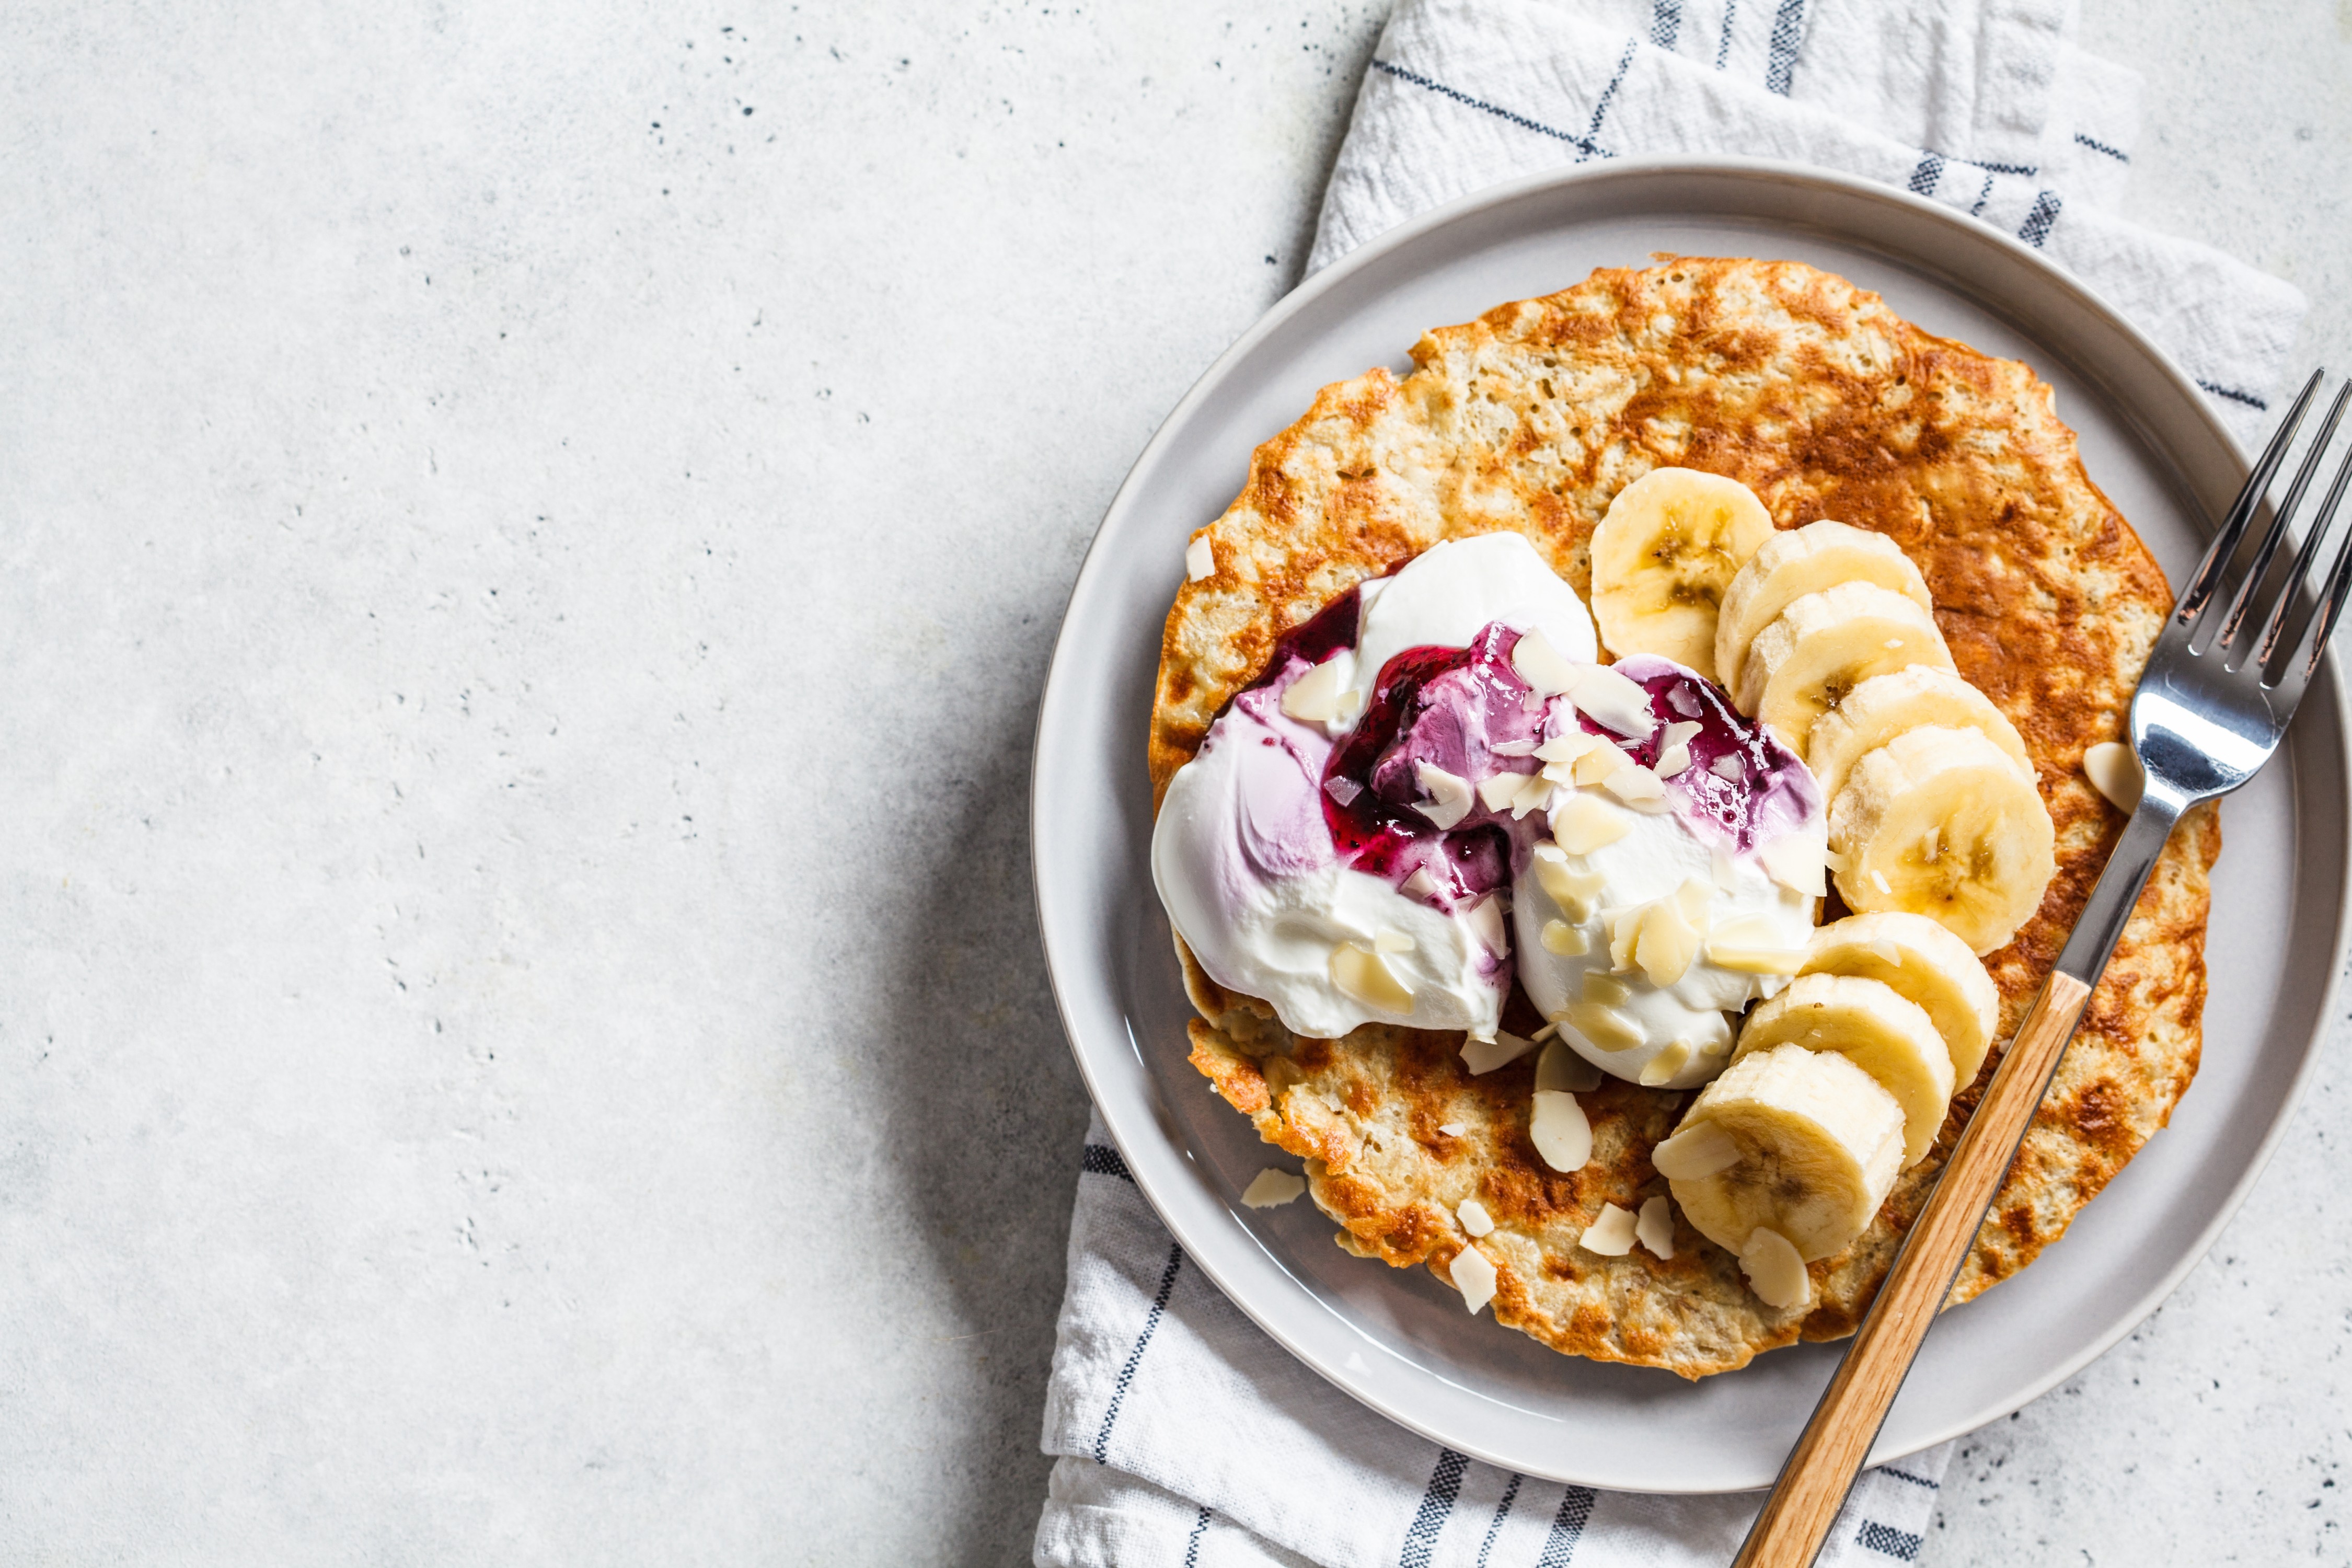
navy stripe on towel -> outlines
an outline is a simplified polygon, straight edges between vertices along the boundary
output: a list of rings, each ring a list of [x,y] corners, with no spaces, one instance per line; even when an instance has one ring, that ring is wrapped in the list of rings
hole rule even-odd
[[[1211,1510],[1205,1506],[1199,1510],[1198,1517],[1188,1540],[1187,1548],[1183,1561],[1184,1568],[1196,1568],[1201,1542],[1211,1518]]]
[[[2018,237],[2036,248],[2042,246],[2062,210],[2063,201],[2054,192],[2044,190],[2039,193],[2032,207],[2018,233]]]
[[[1467,1456],[1442,1447],[1424,1494],[1406,1533],[1400,1559],[1400,1568],[1427,1568],[1436,1543],[1452,1511],[1468,1462]]]
[[[1941,1486],[1938,1482],[1889,1467],[1882,1467],[1876,1473],[1895,1479],[1927,1489],[1939,1491]]]
[[[1649,37],[1653,45],[1671,53],[1676,47],[1683,14],[1682,0],[1653,0],[1653,14]]]
[[[1600,153],[1597,140],[1606,113],[1633,61],[1638,47],[1638,40],[1629,39],[1622,54],[1612,79],[1596,103],[1585,140],[1585,150],[1588,154]]]
[[[1567,1568],[1589,1521],[1596,1495],[1591,1489],[1571,1485],[1567,1489],[1552,1522],[1538,1563],[1538,1568]]]
[[[1514,1472],[1510,1477],[1483,1540],[1476,1561],[1476,1568],[1486,1568],[1489,1553],[1501,1527],[1507,1519],[1524,1479],[1523,1476]]]
[[[2118,149],[2078,132],[2073,134],[2073,142],[2126,164],[2130,163],[2129,155]]]
[[[1866,1550],[1905,1562],[1916,1561],[1922,1545],[1922,1537],[1874,1521],[1864,1521],[1857,1538],[1858,1543]]]
[[[1383,59],[1374,58],[1370,63],[1373,68],[1388,75],[1450,99],[1464,105],[1497,117],[1527,130],[1561,140],[1590,155],[1605,155],[1587,139],[1471,96],[1454,88]]]
[[[1134,1177],[1118,1151],[1111,1146],[1088,1144],[1083,1148],[1081,1173],[1108,1175],[1133,1183]]]
[[[1766,85],[1769,91],[1783,97],[1790,96],[1793,68],[1798,58],[1802,38],[1805,0],[1782,0],[1776,14],[1769,43]]]
[[[2199,380],[2197,384],[2209,394],[2247,405],[2258,411],[2267,411],[2267,401],[2243,391],[2221,385],[2210,381]]]
[[[1125,1395],[1130,1386],[1141,1359],[1164,1312],[1183,1258],[1181,1246],[1171,1246],[1158,1290],[1137,1340],[1118,1376],[1094,1447],[1094,1458],[1098,1465],[1107,1463],[1107,1447]]]
[[[1932,196],[1940,180],[1946,162],[1941,155],[1927,152],[1907,180],[1907,190],[1923,196]]]
[[[1726,68],[1738,13],[1738,0],[1726,0],[1722,27],[1714,65],[1715,69],[1721,72]]]

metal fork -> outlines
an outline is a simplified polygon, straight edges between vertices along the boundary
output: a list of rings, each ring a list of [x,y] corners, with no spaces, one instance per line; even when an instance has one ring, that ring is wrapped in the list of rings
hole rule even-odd
[[[2272,757],[2352,594],[2352,530],[2320,579],[2310,573],[2352,475],[2352,453],[2338,466],[2287,573],[2266,595],[2263,583],[2352,397],[2352,383],[2338,392],[2287,492],[2242,574],[2231,565],[2324,377],[2315,371],[2301,391],[2176,604],[2146,666],[2130,708],[2130,742],[2145,779],[2141,796],[2050,976],[2021,1024],[1743,1546],[1734,1568],[1803,1568],[1813,1562],[1977,1234],[2110,955],[2174,826],[2190,805],[2242,786]],[[2305,584],[2315,597],[2297,637],[2284,640]]]

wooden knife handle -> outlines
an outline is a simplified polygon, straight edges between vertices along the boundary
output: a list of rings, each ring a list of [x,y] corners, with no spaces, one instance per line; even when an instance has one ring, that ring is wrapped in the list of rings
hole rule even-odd
[[[1781,1471],[1735,1563],[1735,1568],[1809,1568],[1832,1528],[1882,1424],[2011,1164],[2058,1061],[2087,1004],[2091,988],[2068,973],[2054,971],[2018,1031],[1882,1285],[1868,1315]]]

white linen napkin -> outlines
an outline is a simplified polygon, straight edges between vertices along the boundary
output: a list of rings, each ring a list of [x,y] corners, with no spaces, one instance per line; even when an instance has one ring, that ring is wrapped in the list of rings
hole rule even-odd
[[[1034,1548],[1040,1568],[1672,1568],[1728,1562],[1760,1502],[1760,1493],[1676,1497],[1610,1492],[1538,1479],[1471,1460],[1386,1421],[1308,1371],[1244,1316],[1194,1266],[1158,1221],[1097,1117],[1088,1131],[1068,1253],[1068,1278],[1045,1410],[1044,1448],[1056,1457]],[[1918,1552],[1952,1444],[1865,1475],[1820,1560],[1825,1567],[1910,1561]],[[1296,1169],[1297,1162],[1269,1148],[1267,1163]]]
[[[2259,445],[2305,303],[2295,289],[2209,247],[2152,233],[2114,217],[2138,130],[2138,78],[2074,47],[2067,0],[1402,0],[1377,48],[1325,198],[1310,271],[1418,214],[1499,180],[1594,158],[1669,153],[1766,154],[1874,178],[1941,200],[2037,246],[2140,325],[2195,376],[2243,444]],[[1565,1487],[1478,1464],[1384,1421],[1300,1365],[1239,1312],[1187,1259],[1149,1208],[1097,1118],[1087,1138],[1042,1439],[1055,1461],[1034,1548],[1045,1568],[1223,1568],[1238,1564],[1332,1568],[1609,1568],[1723,1563],[1736,1552],[1760,1496],[1657,1497]],[[1823,1564],[1885,1563],[1916,1557],[1953,1446],[1948,1444],[1864,1477],[1821,1560]]]

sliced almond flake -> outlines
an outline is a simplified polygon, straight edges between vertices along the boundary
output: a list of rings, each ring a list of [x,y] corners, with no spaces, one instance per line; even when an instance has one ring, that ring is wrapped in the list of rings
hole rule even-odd
[[[1621,973],[1631,970],[1642,919],[1648,906],[1641,905],[1622,910],[1610,920],[1612,969]]]
[[[1585,785],[1598,784],[1614,773],[1634,767],[1632,759],[1614,744],[1604,742],[1579,757],[1571,766],[1571,776],[1575,784]]]
[[[1573,855],[1587,854],[1625,837],[1632,824],[1621,810],[1596,797],[1580,794],[1570,795],[1554,813],[1551,819],[1555,840],[1564,852]]]
[[[1556,1037],[1558,1028],[1557,1021],[1547,1022],[1528,1037],[1535,1043],[1541,1044]]]
[[[1491,954],[1500,957],[1507,952],[1507,937],[1503,918],[1505,907],[1497,894],[1488,894],[1461,912],[1461,917],[1473,935]]]
[[[1382,953],[1408,953],[1417,951],[1417,942],[1411,933],[1394,926],[1383,925],[1377,931],[1375,941],[1376,951]]]
[[[1305,722],[1323,723],[1337,717],[1352,661],[1334,658],[1319,664],[1290,684],[1283,692],[1280,706],[1286,716]]]
[[[1349,942],[1335,946],[1329,963],[1329,971],[1336,987],[1353,999],[1391,1013],[1408,1014],[1412,1008],[1413,994],[1377,952]]]
[[[1635,1020],[1612,1007],[1588,1002],[1576,1002],[1562,1010],[1562,1022],[1595,1048],[1608,1054],[1636,1048],[1648,1042]]]
[[[1586,955],[1590,951],[1590,938],[1580,926],[1571,925],[1559,919],[1547,921],[1540,931],[1539,941],[1546,951],[1559,956],[1570,957]]]
[[[1465,1134],[1469,1130],[1467,1123],[1456,1121],[1439,1125],[1438,1131],[1445,1136],[1457,1138]]]
[[[1507,807],[1516,797],[1524,782],[1524,775],[1507,772],[1491,776],[1480,782],[1477,787],[1478,799],[1488,812],[1498,812]]]
[[[1613,748],[1608,741],[1577,728],[1546,740],[1532,754],[1546,763],[1572,763],[1584,755],[1597,748],[1607,746]]]
[[[1693,760],[1687,743],[1677,742],[1667,746],[1662,752],[1653,770],[1658,777],[1663,779],[1675,777],[1688,769]]]
[[[1613,772],[1601,781],[1602,787],[1633,810],[1653,815],[1668,811],[1672,806],[1658,775],[1637,767]]]
[[[2144,774],[2136,754],[2128,745],[2115,742],[2103,742],[2087,748],[2083,760],[2084,771],[2095,789],[2112,804],[2127,814],[2135,811],[2144,790]]]
[[[1456,1215],[1465,1231],[1473,1237],[1483,1237],[1495,1230],[1495,1222],[1484,1205],[1476,1198],[1465,1199],[1457,1207]]]
[[[1578,684],[1585,669],[1565,658],[1538,628],[1524,632],[1514,647],[1511,662],[1515,670],[1538,693],[1548,696],[1568,691]]]
[[[1426,901],[1433,901],[1441,896],[1443,889],[1424,866],[1416,868],[1402,883],[1400,890],[1407,897]]]
[[[1671,1260],[1675,1255],[1674,1239],[1675,1231],[1671,1201],[1664,1194],[1650,1198],[1642,1205],[1635,1227],[1636,1238],[1642,1246],[1662,1260]]]
[[[1573,706],[1604,728],[1634,740],[1647,740],[1658,729],[1647,690],[1612,668],[1595,666],[1585,668],[1570,695]]]
[[[1740,1161],[1742,1150],[1733,1137],[1710,1120],[1693,1123],[1686,1121],[1674,1135],[1654,1147],[1651,1162],[1659,1173],[1672,1181],[1696,1181],[1718,1173]]]
[[[1485,1308],[1494,1298],[1498,1276],[1493,1263],[1475,1246],[1466,1246],[1448,1262],[1448,1272],[1456,1289],[1461,1292],[1465,1307],[1474,1315]]]
[[[1698,954],[1702,933],[1685,918],[1676,900],[1671,898],[1655,900],[1646,908],[1640,923],[1633,950],[1634,961],[1653,984],[1662,989],[1678,984]]]
[[[1564,1173],[1579,1171],[1590,1163],[1593,1146],[1590,1121],[1573,1093],[1538,1089],[1533,1096],[1529,1127],[1530,1141],[1547,1165]]]
[[[1878,892],[1884,896],[1891,896],[1891,886],[1883,872],[1874,868],[1869,873],[1870,879]]]
[[[1603,1256],[1619,1257],[1629,1252],[1635,1239],[1636,1221],[1633,1213],[1613,1203],[1606,1203],[1595,1221],[1584,1230],[1579,1244],[1583,1249]]]
[[[1718,777],[1733,782],[1738,782],[1745,776],[1745,764],[1738,753],[1727,752],[1717,757],[1708,764],[1710,772]]]
[[[1208,533],[1204,532],[1192,539],[1187,547],[1185,556],[1188,580],[1195,583],[1202,581],[1214,574],[1216,564],[1213,544]]]
[[[1684,1040],[1675,1040],[1662,1048],[1644,1064],[1637,1080],[1646,1087],[1659,1087],[1669,1081],[1685,1067],[1694,1052],[1691,1044]]]
[[[1538,742],[1532,737],[1526,740],[1494,743],[1487,748],[1493,755],[1511,757],[1530,756],[1536,752]]]
[[[1793,976],[1801,971],[1807,955],[1805,949],[1789,949],[1763,946],[1746,946],[1716,938],[1707,942],[1706,952],[1706,960],[1717,968],[1742,973]]]
[[[1514,820],[1521,819],[1532,812],[1547,810],[1555,789],[1551,782],[1539,773],[1527,776],[1510,805]]]
[[[1294,1201],[1307,1190],[1307,1184],[1299,1174],[1270,1167],[1262,1169],[1243,1192],[1242,1200],[1245,1205],[1254,1208],[1278,1206]]]
[[[1498,1028],[1492,1042],[1466,1037],[1460,1053],[1472,1076],[1480,1076],[1496,1069],[1517,1059],[1533,1048],[1533,1041]]]
[[[1661,744],[1670,746],[1685,743],[1701,732],[1704,725],[1695,721],[1684,720],[1667,724]]]
[[[1739,1265],[1753,1291],[1768,1305],[1783,1310],[1803,1307],[1811,1298],[1811,1279],[1800,1252],[1783,1236],[1769,1227],[1759,1226],[1750,1234],[1739,1256]]]
[[[1442,832],[1458,826],[1470,810],[1475,797],[1468,782],[1426,761],[1416,762],[1416,778],[1423,791],[1431,797],[1430,804],[1415,805],[1415,809]]]
[[[1588,971],[1583,977],[1581,987],[1581,999],[1611,1007],[1620,1005],[1631,999],[1633,992],[1626,983],[1611,974]]]
[[[1336,773],[1325,781],[1324,790],[1343,807],[1350,805],[1362,792],[1363,785],[1343,774]]]

